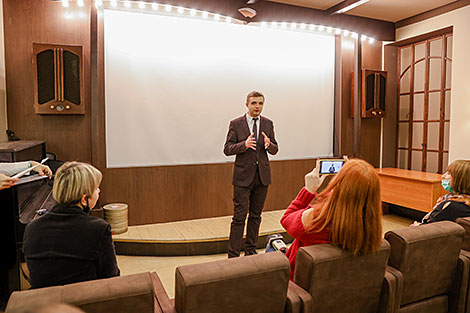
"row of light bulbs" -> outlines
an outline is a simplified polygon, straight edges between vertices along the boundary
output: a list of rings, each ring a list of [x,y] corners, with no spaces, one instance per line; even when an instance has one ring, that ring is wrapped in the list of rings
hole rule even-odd
[[[352,32],[348,30],[344,30],[327,26],[292,22],[293,23],[283,22],[260,22],[261,27],[266,27],[286,29],[290,28],[294,30],[298,29],[303,30],[317,31],[330,33],[334,33],[337,35],[343,34],[345,37],[350,36],[356,40],[358,36],[357,32]],[[215,21],[225,20],[228,24],[232,22],[232,18],[227,16],[223,16],[205,11],[201,11],[194,9],[190,9],[182,7],[176,7],[171,5],[165,4],[151,3],[142,1],[137,2],[139,8],[144,9],[151,4],[151,8],[156,11],[162,9],[168,13],[177,12],[180,14],[189,14],[191,16],[201,15],[205,20],[211,16]],[[121,1],[124,7],[131,8],[134,1],[126,0],[122,1],[114,0],[107,0],[111,7],[117,7]],[[371,37],[365,35],[361,35],[361,41],[367,41],[372,44],[375,40]],[[104,5],[102,0],[94,0],[95,7],[99,8]],[[76,0],[77,5],[80,7],[84,7],[84,0]],[[64,7],[69,7],[69,0],[61,0]]]

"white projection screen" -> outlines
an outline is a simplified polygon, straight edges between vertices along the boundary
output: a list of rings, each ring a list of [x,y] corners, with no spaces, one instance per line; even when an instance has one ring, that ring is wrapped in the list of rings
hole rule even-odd
[[[105,68],[106,151],[107,168],[219,163],[233,161],[235,157],[227,157],[222,153],[230,120],[243,115],[246,111],[245,98],[250,91],[257,90],[265,94],[265,103],[262,115],[274,121],[276,137],[280,150],[276,156],[270,156],[271,160],[287,160],[313,158],[317,156],[331,156],[333,147],[334,91],[334,37],[313,33],[179,17],[110,10],[104,10]]]

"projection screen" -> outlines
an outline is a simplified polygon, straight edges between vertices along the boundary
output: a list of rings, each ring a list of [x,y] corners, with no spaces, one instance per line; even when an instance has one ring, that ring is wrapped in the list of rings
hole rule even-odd
[[[188,18],[110,10],[104,10],[105,68],[106,154],[108,168],[123,167],[218,163],[234,161],[234,157],[226,157],[222,152],[230,120],[243,115],[246,111],[245,98],[250,91],[257,90],[265,94],[265,103],[262,115],[274,121],[276,137],[280,150],[271,160],[284,160],[313,158],[317,156],[331,156],[333,144],[334,72],[334,37],[313,33]]]

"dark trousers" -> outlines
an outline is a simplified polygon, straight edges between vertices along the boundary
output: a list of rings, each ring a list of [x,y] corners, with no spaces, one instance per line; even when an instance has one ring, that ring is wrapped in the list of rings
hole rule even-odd
[[[263,185],[261,181],[257,170],[253,182],[247,187],[234,186],[234,196],[233,200],[234,204],[234,214],[232,219],[228,247],[228,257],[239,257],[241,249],[244,229],[247,213],[249,213],[247,225],[245,247],[245,251],[250,252],[254,251],[256,247],[261,219],[261,215],[268,189],[268,186]]]

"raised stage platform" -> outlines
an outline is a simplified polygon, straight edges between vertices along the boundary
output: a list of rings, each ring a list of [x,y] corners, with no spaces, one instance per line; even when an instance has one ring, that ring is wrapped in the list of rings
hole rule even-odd
[[[232,215],[222,217],[208,218],[184,221],[133,226],[129,226],[128,230],[125,234],[113,235],[117,255],[124,255],[155,256],[182,256],[215,254],[226,253]],[[285,210],[271,211],[263,212],[257,248],[263,248],[266,244],[266,237],[272,234],[282,234],[286,242],[291,243],[292,239],[285,231],[281,225],[280,220]]]

